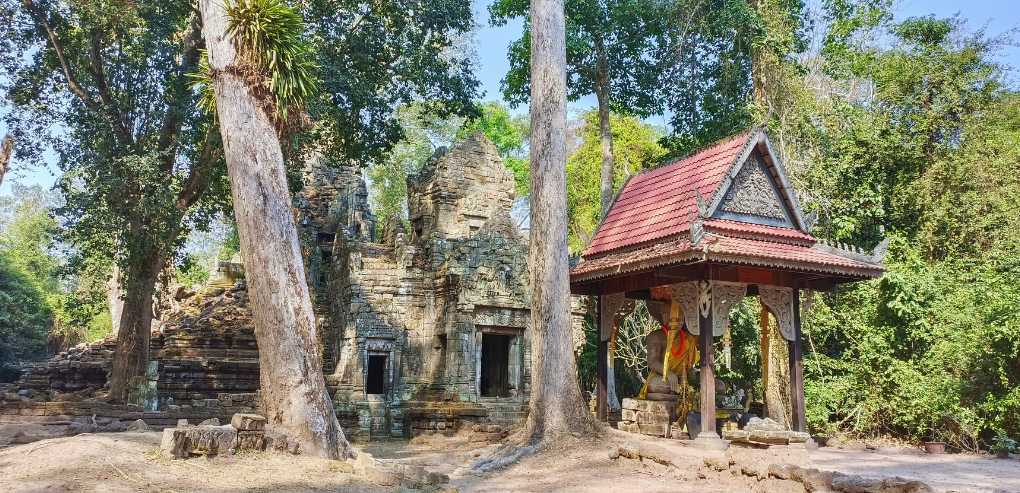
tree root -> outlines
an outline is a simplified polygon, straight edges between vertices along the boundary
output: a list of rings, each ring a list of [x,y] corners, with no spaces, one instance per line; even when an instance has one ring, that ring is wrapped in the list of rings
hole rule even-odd
[[[515,463],[525,457],[532,455],[541,449],[542,441],[528,445],[521,446],[507,444],[500,447],[487,457],[475,461],[470,467],[471,472],[478,473],[484,473],[497,471],[505,468]]]

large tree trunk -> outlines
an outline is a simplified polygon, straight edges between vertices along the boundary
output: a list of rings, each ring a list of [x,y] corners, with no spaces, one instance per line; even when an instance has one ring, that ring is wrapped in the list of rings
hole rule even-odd
[[[106,284],[108,305],[111,317],[111,324],[114,335],[119,335],[120,323],[124,307],[124,303],[123,276],[118,266],[114,265],[112,269],[110,277]]]
[[[611,129],[608,70],[608,66],[604,53],[600,52],[596,66],[595,91],[598,105],[599,127],[602,157],[600,173],[600,219],[604,218],[608,212],[614,196],[613,184],[614,174],[614,165],[613,146]]]
[[[13,150],[13,140],[9,135],[4,137],[3,141],[0,144],[0,185],[2,185],[4,176],[8,168],[9,160]]]
[[[110,399],[115,402],[131,402],[139,404],[140,390],[145,381],[145,373],[149,358],[150,335],[153,317],[153,295],[158,277],[164,262],[158,251],[153,249],[131,266],[125,274],[124,295],[119,324],[114,326],[117,336],[117,345],[112,364],[110,379]]]
[[[600,172],[600,220],[604,219],[612,203],[614,195],[613,183],[614,179],[614,159],[610,117],[609,96],[608,65],[602,44],[599,42],[599,53],[596,69],[595,92],[597,97],[602,160]],[[607,371],[606,384],[608,409],[615,412],[621,409],[620,402],[616,393],[614,364],[615,354],[615,344],[611,343],[607,353]]]
[[[316,344],[317,340],[315,321],[291,205],[280,144],[273,122],[261,108],[237,69],[235,48],[226,33],[227,19],[223,2],[218,0],[200,0],[209,64],[213,73],[218,118],[230,180],[236,220],[259,348],[261,392],[261,404],[268,420],[268,430],[271,435],[284,438],[303,452],[334,459],[351,457],[355,454],[341,430],[326,388]]]
[[[593,430],[593,421],[585,406],[577,381],[577,373],[570,327],[570,304],[568,270],[566,182],[566,81],[565,24],[563,0],[531,0],[532,29],[531,98],[531,230],[529,254],[532,294],[531,326],[532,330],[532,391],[527,429],[532,440],[548,440],[561,434],[587,432]]]

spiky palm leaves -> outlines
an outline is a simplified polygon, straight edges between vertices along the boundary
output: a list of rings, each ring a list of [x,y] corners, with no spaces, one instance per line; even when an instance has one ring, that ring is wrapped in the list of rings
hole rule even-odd
[[[238,68],[249,81],[255,94],[266,104],[266,109],[272,113],[281,127],[286,127],[294,114],[302,110],[306,101],[314,94],[318,86],[317,72],[319,67],[315,62],[312,50],[304,37],[305,27],[301,14],[282,0],[228,0],[225,6],[228,17],[227,35],[231,36],[238,53]],[[206,57],[204,53],[199,73],[195,75],[194,85],[201,91],[200,105],[208,111],[215,111],[215,101],[211,88],[212,76]]]

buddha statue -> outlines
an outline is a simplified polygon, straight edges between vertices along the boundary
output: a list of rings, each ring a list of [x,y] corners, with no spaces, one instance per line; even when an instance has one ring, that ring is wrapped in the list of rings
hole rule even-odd
[[[646,335],[645,340],[649,372],[639,398],[649,400],[678,402],[687,392],[687,373],[693,366],[697,359],[696,338],[683,329],[681,322],[679,306],[673,303],[661,303],[649,302],[648,307],[654,318],[660,322],[662,328]]]

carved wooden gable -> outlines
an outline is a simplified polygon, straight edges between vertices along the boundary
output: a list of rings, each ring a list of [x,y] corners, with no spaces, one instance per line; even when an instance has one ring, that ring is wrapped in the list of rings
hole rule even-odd
[[[784,198],[769,167],[758,152],[751,152],[730,182],[719,202],[712,217],[738,221],[785,227],[796,228],[791,211]]]

